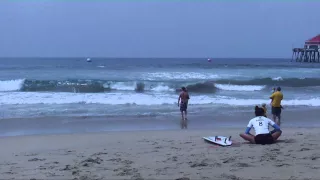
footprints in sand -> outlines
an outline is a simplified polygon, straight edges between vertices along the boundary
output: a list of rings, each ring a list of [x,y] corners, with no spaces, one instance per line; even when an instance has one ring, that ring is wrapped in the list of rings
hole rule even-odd
[[[253,166],[247,163],[243,163],[239,162],[241,163],[235,163],[230,166],[233,167],[242,167],[240,168],[247,167],[251,167]]]
[[[204,167],[220,167],[223,165],[219,163],[208,159],[205,159],[199,162],[188,162],[188,164],[189,164],[191,168]]]
[[[315,161],[319,159],[320,159],[320,154],[312,154],[312,155],[304,157],[302,159]]]
[[[96,156],[107,155],[109,153],[103,152],[97,152],[99,153],[95,153],[91,156]]]
[[[198,137],[174,139],[160,139],[154,138],[144,139],[137,141],[129,146],[125,143],[118,143],[118,140],[103,147],[95,147],[94,151],[91,147],[83,149],[59,149],[41,153],[37,152],[14,154],[12,155],[19,161],[13,162],[0,161],[0,176],[7,177],[21,177],[27,179],[36,177],[42,179],[71,179],[75,180],[110,179],[134,179],[138,180],[147,179],[172,179],[179,180],[202,179],[227,179],[236,180],[249,178],[243,178],[246,174],[255,170],[255,168],[265,168],[272,172],[284,171],[298,167],[303,167],[297,169],[292,179],[298,179],[308,172],[319,172],[320,168],[319,164],[320,156],[318,152],[319,144],[310,140],[304,140],[305,134],[301,134],[297,133],[294,138],[298,137],[297,140],[284,138],[277,144],[261,146],[243,143],[241,143],[241,148],[231,147],[225,147],[209,149],[207,144]],[[275,175],[270,172],[265,179],[277,179]],[[21,162],[26,164],[24,168],[19,169]]]
[[[47,159],[43,158],[42,159],[40,158],[33,158],[28,160],[29,162],[36,161],[45,161]]]
[[[121,160],[120,158],[116,161],[112,161],[114,162],[118,162],[116,163],[121,165],[121,167],[113,170],[115,173],[116,171],[116,176],[133,176],[130,178],[135,179],[142,179],[142,178],[137,168],[134,168],[130,166],[135,162],[128,160]]]
[[[223,179],[234,180],[240,180],[240,178],[234,175],[226,174],[224,173],[222,174],[217,178]]]
[[[126,159],[122,159],[121,157],[127,153],[122,153],[118,152],[111,154],[112,153],[102,152],[97,152],[88,157],[81,161],[77,162],[73,165],[65,165],[65,167],[59,170],[62,171],[66,171],[71,173],[74,178],[78,180],[83,179],[104,179],[101,177],[97,177],[91,174],[92,168],[96,170],[98,169],[102,169],[106,173],[111,173],[115,175],[116,176],[122,177],[126,177],[130,176],[132,180],[133,179],[142,179],[140,173],[139,173],[137,168],[133,167],[134,163],[133,161]],[[107,158],[110,153],[110,157],[117,157],[115,158],[111,158],[109,159]],[[111,166],[115,168],[105,168]]]
[[[176,180],[189,180],[191,179],[187,177],[184,177],[175,179]]]
[[[275,165],[277,167],[281,167],[286,166],[284,167],[290,166],[292,165],[284,163],[280,163]]]

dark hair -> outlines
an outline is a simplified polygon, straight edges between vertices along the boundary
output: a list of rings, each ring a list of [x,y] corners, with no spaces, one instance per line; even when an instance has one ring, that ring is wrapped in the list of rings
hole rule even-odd
[[[277,91],[281,91],[281,87],[277,87]]]
[[[261,108],[257,106],[255,106],[255,115],[258,116],[264,116],[264,112],[263,108]]]
[[[185,87],[180,88],[182,89],[182,91],[186,92],[187,91]]]

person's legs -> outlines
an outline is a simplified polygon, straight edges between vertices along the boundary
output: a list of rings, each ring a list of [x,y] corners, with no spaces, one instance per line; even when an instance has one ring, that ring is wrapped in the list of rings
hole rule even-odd
[[[278,125],[280,128],[281,122],[281,110],[278,115]]]
[[[275,123],[279,126],[280,126],[281,122],[280,123],[281,117],[281,108],[279,107],[277,107],[275,113],[276,119]]]
[[[281,136],[282,132],[283,131],[277,131],[275,132],[274,132],[270,135],[272,135],[274,141],[275,141]]]
[[[187,118],[186,117],[187,111],[185,111],[184,125],[184,128],[187,129]]]
[[[244,138],[243,139],[255,144],[255,136],[254,136],[250,134],[241,133],[240,136],[240,137]]]
[[[272,109],[273,121],[276,122],[276,115],[275,108],[273,106],[272,108],[271,111]]]
[[[180,121],[181,129],[185,128],[184,127],[184,113],[181,109],[181,123]]]
[[[182,130],[184,128],[186,128],[187,124],[186,126],[186,121],[187,107],[185,103],[181,103],[180,108],[181,113],[182,117],[181,122],[181,126]]]

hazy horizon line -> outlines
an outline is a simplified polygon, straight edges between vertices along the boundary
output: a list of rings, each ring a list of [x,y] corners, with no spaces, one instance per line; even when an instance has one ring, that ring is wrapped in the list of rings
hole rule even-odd
[[[42,58],[46,59],[53,58],[60,58],[58,59],[65,58],[72,58],[76,59],[80,58],[87,59],[85,58],[96,59],[103,59],[101,58],[108,59],[290,59],[292,58],[274,57],[233,57],[117,57],[99,56],[58,56],[54,56],[56,57],[50,56],[27,56],[11,56],[7,57],[0,57],[0,59],[11,58]]]

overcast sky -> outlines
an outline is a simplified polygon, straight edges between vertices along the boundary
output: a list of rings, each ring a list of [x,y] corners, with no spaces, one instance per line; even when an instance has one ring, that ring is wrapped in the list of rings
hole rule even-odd
[[[48,0],[10,2],[6,0],[0,0],[0,57],[12,56],[17,57],[68,57],[73,56],[80,57],[241,57],[263,57],[267,58],[274,57],[291,57],[291,46],[302,46],[304,41],[320,33],[320,1],[285,1],[279,2],[273,1],[269,2],[257,1],[196,1],[171,1],[160,2],[160,0],[148,2],[128,0],[110,1],[77,1],[67,2],[67,0],[54,2]]]

